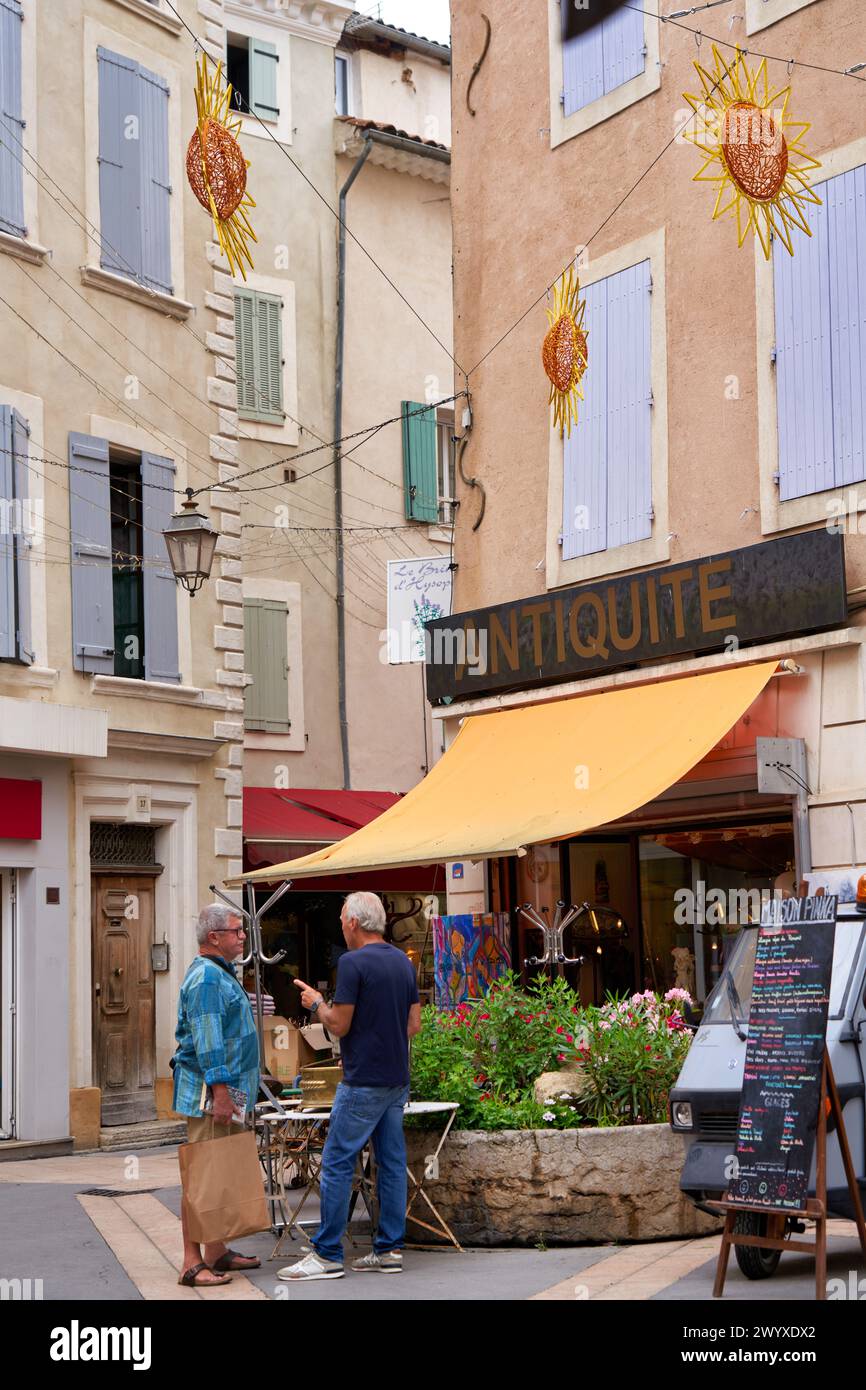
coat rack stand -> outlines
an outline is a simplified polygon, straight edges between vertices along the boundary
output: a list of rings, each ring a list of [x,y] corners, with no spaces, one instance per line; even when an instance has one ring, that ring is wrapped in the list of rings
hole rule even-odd
[[[291,887],[291,880],[285,880],[260,907],[256,908],[254,884],[247,883],[247,910],[240,906],[229,896],[214,885],[210,885],[210,891],[244,920],[249,934],[249,952],[239,960],[242,966],[252,965],[255,984],[255,1018],[259,1047],[260,1090],[277,1111],[282,1108],[264,1078],[266,1067],[264,1044],[263,1007],[261,980],[261,966],[274,964],[283,959],[286,953],[282,949],[270,957],[264,953],[261,936],[261,920],[267,912]],[[274,1148],[270,1124],[264,1124],[260,1154],[266,1177],[266,1197],[271,1215],[271,1229],[275,1235],[280,1233],[286,1223],[282,1214],[278,1210],[281,1200],[275,1175]]]

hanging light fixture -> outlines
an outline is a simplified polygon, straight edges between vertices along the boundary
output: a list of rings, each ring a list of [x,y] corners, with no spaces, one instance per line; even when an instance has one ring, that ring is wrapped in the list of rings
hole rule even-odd
[[[193,489],[186,488],[187,498],[180,513],[174,515],[170,526],[165,529],[164,535],[172,570],[175,577],[191,595],[195,594],[210,576],[215,550],[219,535],[212,527],[209,519],[197,510]]]

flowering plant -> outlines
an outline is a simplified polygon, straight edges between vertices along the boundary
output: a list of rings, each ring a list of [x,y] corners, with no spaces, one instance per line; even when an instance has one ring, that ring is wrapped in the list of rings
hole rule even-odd
[[[667,1115],[667,1096],[681,1068],[692,1037],[681,1008],[691,1000],[685,990],[673,989],[661,997],[649,989],[623,1000],[609,999],[604,1006],[586,1009],[577,1049],[583,1076],[579,1105],[587,1120],[598,1125],[663,1123]]]

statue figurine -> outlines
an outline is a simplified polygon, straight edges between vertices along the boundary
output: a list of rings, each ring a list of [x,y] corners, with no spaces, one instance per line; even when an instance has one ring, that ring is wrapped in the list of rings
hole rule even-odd
[[[674,987],[686,990],[693,999],[695,998],[695,959],[693,953],[685,947],[674,947],[671,952],[674,961],[675,971]]]

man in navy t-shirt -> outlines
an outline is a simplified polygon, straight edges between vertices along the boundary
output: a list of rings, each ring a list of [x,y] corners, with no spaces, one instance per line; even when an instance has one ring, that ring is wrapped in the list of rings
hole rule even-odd
[[[297,1263],[280,1270],[277,1277],[286,1281],[339,1278],[344,1275],[342,1240],[347,1225],[354,1170],[359,1152],[371,1141],[376,1160],[379,1221],[373,1251],[352,1263],[355,1271],[400,1272],[402,1264],[407,1188],[403,1109],[409,1094],[409,1041],[421,1028],[419,995],[414,967],[403,952],[384,941],[386,918],[382,902],[374,893],[356,892],[346,898],[340,918],[348,952],[339,959],[333,1004],[326,1005],[320,993],[298,979],[302,1005],[341,1042],[343,1081],[338,1085],[322,1159],[321,1178],[321,1225],[312,1240],[313,1250]]]

